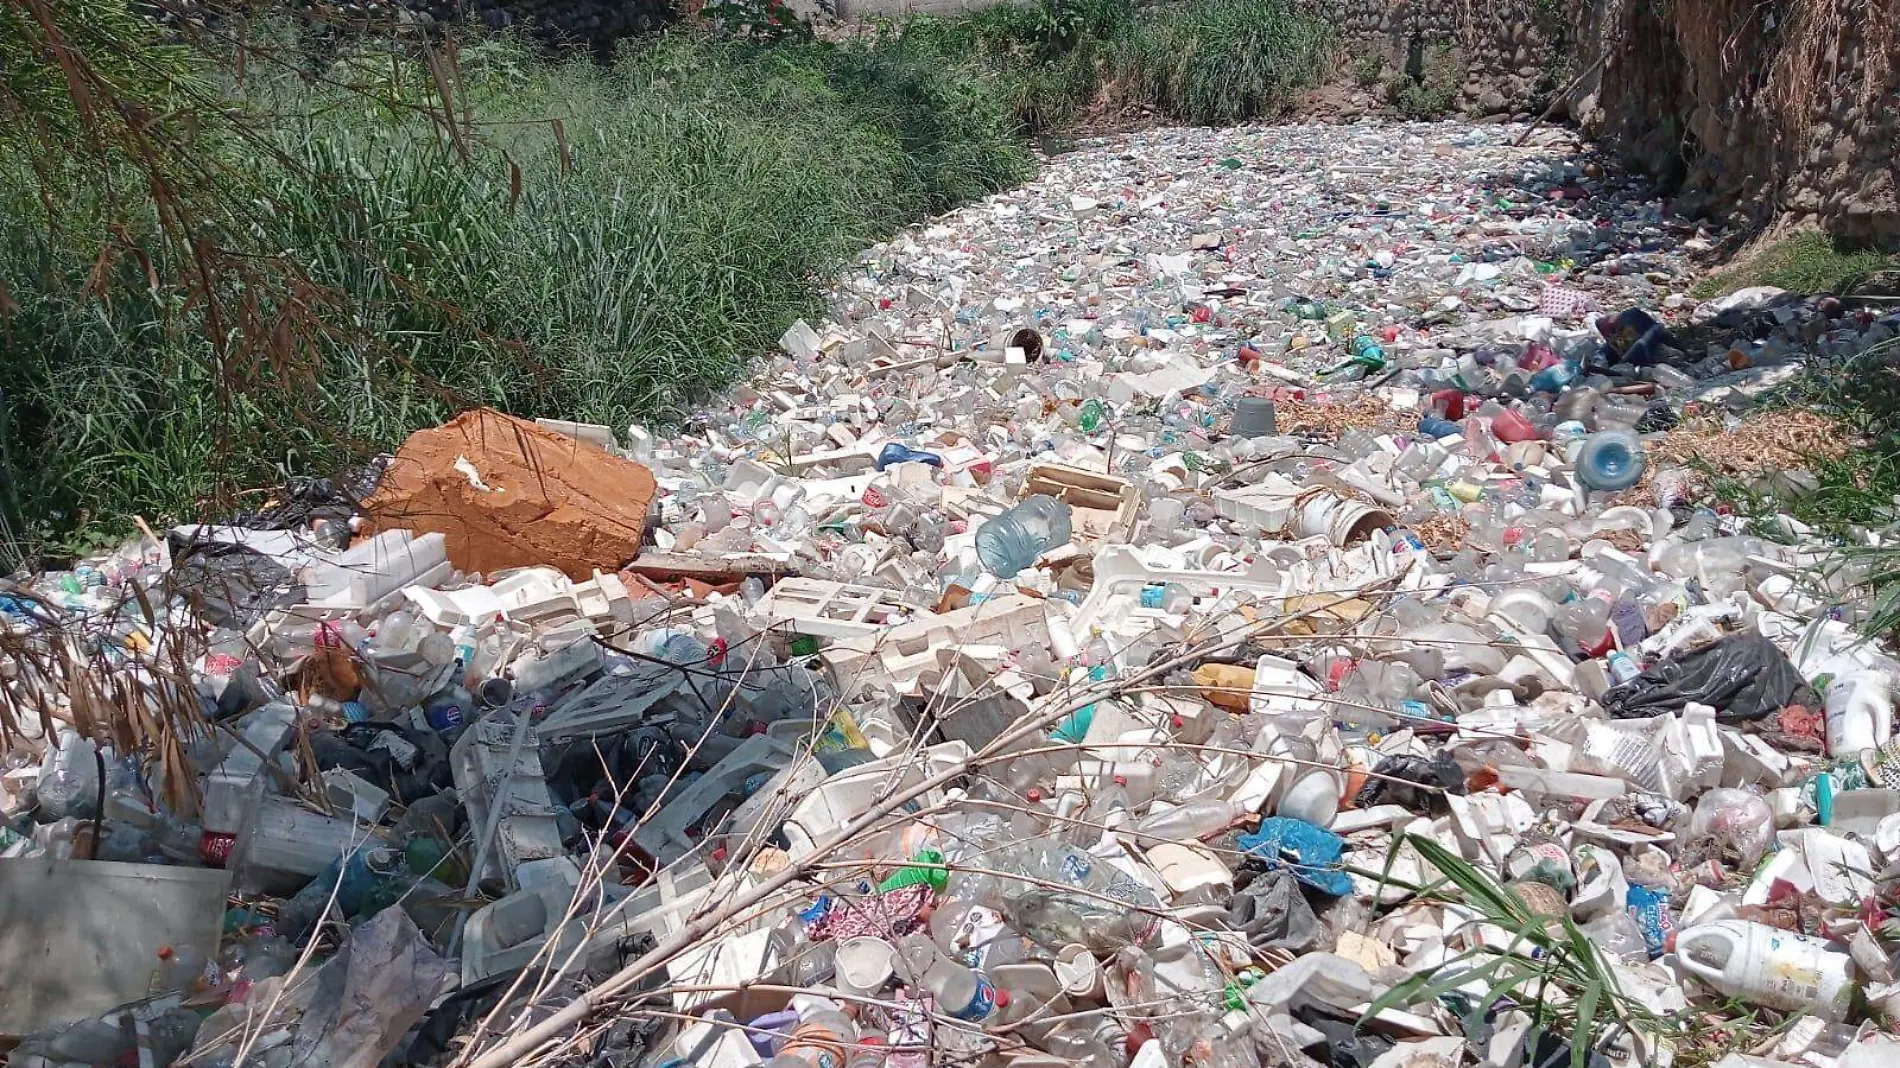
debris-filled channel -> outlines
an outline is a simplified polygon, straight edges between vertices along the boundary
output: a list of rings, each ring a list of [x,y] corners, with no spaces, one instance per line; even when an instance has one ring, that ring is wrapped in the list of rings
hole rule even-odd
[[[468,412],[346,478],[297,481],[256,512],[162,532],[1,590],[0,1029],[10,1065],[576,1065],[810,1068],[1548,1065],[1875,1065],[1899,1058],[1890,864],[1900,860],[1900,752],[1892,748],[1894,659],[1854,629],[1862,614],[1820,540],[1784,516],[1769,539],[1714,508],[1685,450],[1744,449],[1753,405],[1776,384],[1893,341],[1900,316],[1762,289],[1701,305],[1685,296],[1704,235],[1592,161],[1568,133],[1506,125],[1369,125],[1127,134],[1051,159],[1036,182],[898,236],[838,285],[829,320],[795,325],[757,377],[673,432]],[[1732,466],[1765,478],[1799,478],[1754,456]]]

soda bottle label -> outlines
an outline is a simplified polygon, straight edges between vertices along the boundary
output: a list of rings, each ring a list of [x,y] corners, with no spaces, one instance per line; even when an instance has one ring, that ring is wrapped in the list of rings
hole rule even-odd
[[[947,1014],[955,1018],[966,1021],[980,1021],[988,1016],[995,1010],[996,1000],[996,992],[994,986],[979,972],[974,972],[975,988],[969,1002],[959,1009],[947,1010]]]
[[[432,705],[425,709],[426,717],[431,727],[439,732],[444,732],[461,726],[463,722],[463,713],[459,704],[448,702]]]

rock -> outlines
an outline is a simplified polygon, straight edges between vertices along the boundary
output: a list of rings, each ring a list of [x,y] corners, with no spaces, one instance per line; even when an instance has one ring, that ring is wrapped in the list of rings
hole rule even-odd
[[[444,533],[451,562],[462,571],[488,574],[503,568],[541,564],[555,566],[575,580],[590,580],[594,569],[613,570],[638,554],[656,482],[648,469],[591,445],[490,409],[475,409],[439,426],[410,435],[364,507],[378,530],[395,529]]]

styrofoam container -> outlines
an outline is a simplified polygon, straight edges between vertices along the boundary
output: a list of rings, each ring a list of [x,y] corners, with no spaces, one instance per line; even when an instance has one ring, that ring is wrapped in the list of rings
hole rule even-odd
[[[431,532],[418,537],[408,530],[387,530],[361,541],[344,552],[317,561],[304,568],[301,577],[311,601],[319,604],[364,607],[415,582],[419,577],[447,563],[446,535]]]

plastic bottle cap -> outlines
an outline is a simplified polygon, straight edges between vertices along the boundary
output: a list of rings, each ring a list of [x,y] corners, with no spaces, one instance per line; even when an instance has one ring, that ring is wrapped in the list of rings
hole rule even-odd
[[[1673,953],[1676,951],[1677,931],[1671,930],[1665,935],[1664,942],[1664,947],[1665,953]]]
[[[998,988],[994,994],[994,1002],[997,1008],[1001,1008],[1006,1007],[1010,1002],[1010,993],[1005,989]]]
[[[1043,794],[1040,788],[1031,787],[1026,793],[1027,800],[1033,803],[1039,802],[1043,799]]]
[[[1112,780],[1115,785],[1126,786],[1128,782],[1127,777],[1124,775],[1116,774]]]
[[[169,960],[175,955],[175,951],[171,945],[167,944],[158,948],[157,955],[161,960]]]

